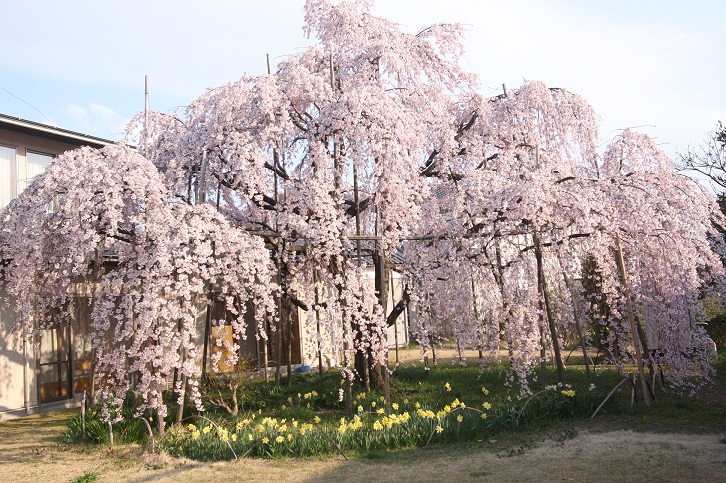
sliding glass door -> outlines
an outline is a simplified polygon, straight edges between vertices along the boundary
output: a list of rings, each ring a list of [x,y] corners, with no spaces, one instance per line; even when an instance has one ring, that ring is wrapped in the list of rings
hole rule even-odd
[[[70,334],[69,326],[65,324],[59,324],[54,327],[43,331],[40,340],[39,379],[40,402],[44,403],[71,397],[70,379],[71,374]]]

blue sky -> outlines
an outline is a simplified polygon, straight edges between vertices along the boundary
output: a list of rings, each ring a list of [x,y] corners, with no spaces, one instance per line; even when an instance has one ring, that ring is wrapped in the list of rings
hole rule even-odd
[[[522,0],[506,1],[426,0],[379,0],[371,13],[399,22],[407,32],[437,22],[458,22],[467,26],[465,67],[479,76],[483,94],[499,94],[502,83],[514,89],[525,79],[541,80],[553,87],[562,87],[586,97],[601,117],[603,144],[625,127],[637,127],[654,137],[671,157],[701,142],[718,120],[726,121],[726,1]],[[144,74],[149,76],[151,109],[166,111],[189,103],[208,89],[237,79],[245,73],[265,73],[267,52],[274,63],[309,44],[303,33],[303,0],[229,1],[146,0],[96,1],[17,1],[3,7],[3,47],[0,51],[0,112],[110,139],[120,139],[125,123],[144,107]]]

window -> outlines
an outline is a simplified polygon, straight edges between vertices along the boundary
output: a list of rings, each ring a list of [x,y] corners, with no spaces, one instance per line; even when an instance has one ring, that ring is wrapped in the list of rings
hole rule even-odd
[[[38,175],[44,172],[53,160],[53,156],[51,155],[44,154],[27,151],[27,181],[29,183]]]
[[[53,160],[55,156],[29,151],[26,152],[26,177],[22,182],[18,183],[18,193],[22,193],[32,181],[37,176],[45,172],[48,167]],[[53,213],[55,206],[54,200],[51,200],[48,204],[46,210],[49,213]]]
[[[22,193],[35,177],[44,172],[53,160],[53,156],[51,155],[27,151],[26,156],[26,163],[25,178],[18,181],[18,194]]]
[[[16,163],[16,149],[4,146],[0,146],[0,209],[4,208],[15,196],[15,189],[16,175],[15,171]]]

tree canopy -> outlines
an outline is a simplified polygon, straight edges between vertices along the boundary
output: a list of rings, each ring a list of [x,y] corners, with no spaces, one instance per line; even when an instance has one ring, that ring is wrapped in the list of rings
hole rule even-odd
[[[531,80],[492,99],[481,96],[475,77],[461,68],[461,26],[436,24],[411,35],[392,22],[369,15],[366,2],[310,0],[305,5],[305,31],[319,43],[281,62],[274,73],[246,76],[235,82],[209,90],[179,112],[139,115],[129,130],[141,134],[135,144],[149,146],[146,157],[126,146],[68,152],[4,211],[2,233],[8,290],[17,297],[22,331],[46,327],[69,305],[73,284],[95,279],[92,322],[97,362],[108,392],[123,393],[132,382],[150,407],[165,411],[160,391],[172,370],[182,371],[197,402],[199,315],[212,294],[237,316],[232,322],[236,342],[245,335],[244,311],[253,304],[258,337],[267,338],[264,317],[275,319],[281,297],[315,313],[321,330],[310,335],[323,345],[333,341],[343,350],[346,379],[351,380],[356,351],[383,363],[386,353],[386,276],[394,252],[404,250],[395,268],[403,274],[416,317],[415,336],[426,348],[439,336],[454,337],[458,346],[496,355],[502,342],[508,349],[512,377],[527,391],[526,379],[553,346],[558,362],[563,338],[586,331],[594,322],[608,328],[605,344],[614,355],[651,345],[660,349],[675,383],[688,388],[708,378],[711,371],[699,300],[710,292],[720,297],[724,273],[719,257],[724,245],[714,234],[713,219],[724,225],[713,197],[694,180],[678,174],[674,163],[645,136],[627,129],[599,155],[597,119],[592,108],[581,96]],[[596,264],[600,298],[610,309],[595,322],[583,294],[585,260]],[[362,269],[373,264],[380,282],[374,288]],[[626,321],[630,315],[643,332],[640,337]]]

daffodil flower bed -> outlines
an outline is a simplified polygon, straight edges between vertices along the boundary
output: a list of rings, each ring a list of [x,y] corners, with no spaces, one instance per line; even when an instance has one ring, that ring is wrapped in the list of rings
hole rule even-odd
[[[472,368],[451,367],[426,373],[416,368],[399,370],[391,383],[392,400],[388,408],[382,394],[375,392],[358,392],[353,394],[352,416],[344,415],[345,404],[338,399],[339,375],[332,373],[323,378],[316,376],[298,376],[293,388],[287,392],[282,388],[255,381],[248,386],[245,410],[238,417],[231,417],[211,407],[200,413],[189,407],[180,424],[174,424],[175,414],[167,415],[167,432],[156,439],[157,447],[172,454],[198,460],[226,460],[245,457],[266,458],[374,454],[382,451],[445,443],[485,440],[504,429],[545,426],[555,419],[590,416],[607,394],[606,388],[620,380],[615,372],[612,377],[600,376],[599,389],[573,371],[571,380],[576,387],[562,384],[548,386],[545,390],[521,397],[517,390],[505,384],[502,375],[493,371],[483,374]],[[80,417],[70,420],[66,441],[108,442],[108,424],[99,420],[99,411],[90,410],[91,419],[87,421],[87,437],[83,438]],[[144,442],[148,432],[127,430],[128,423],[150,415],[136,413],[131,396],[124,403],[125,420],[112,424],[116,442]]]
[[[317,415],[307,420],[301,420],[266,416],[261,409],[247,414],[239,420],[216,422],[203,417],[198,418],[199,423],[173,427],[159,445],[171,454],[199,460],[225,460],[242,457],[260,457],[271,458],[342,454],[362,454],[367,452],[427,445],[431,443],[458,442],[476,439],[485,439],[504,427],[518,426],[530,401],[513,400],[501,405],[487,400],[472,408],[458,398],[453,398],[438,408],[405,399],[391,403],[391,412],[386,412],[384,398],[361,392],[354,399],[354,414],[352,418],[330,419],[331,414],[322,413],[325,422]],[[569,388],[554,388],[546,390],[548,398],[538,398],[537,402],[531,405],[530,410],[539,413],[553,409],[573,415],[576,404],[576,392]],[[442,398],[452,391],[452,385],[446,382],[441,391]],[[480,392],[486,397],[490,392],[483,386]]]
[[[493,407],[488,401],[480,408],[468,408],[464,402],[455,399],[437,411],[409,401],[393,403],[391,413],[386,413],[381,400],[370,400],[358,405],[358,413],[351,417],[323,423],[318,416],[309,421],[281,419],[264,416],[261,410],[249,414],[230,426],[221,425],[205,418],[201,425],[189,424],[172,428],[161,443],[161,447],[170,453],[199,460],[213,460],[230,459],[244,456],[257,457],[307,456],[340,453],[354,453],[425,445],[432,441],[438,441],[468,439],[472,436],[484,437],[492,424],[487,418],[487,411]],[[365,401],[367,395],[361,392],[355,400]]]

